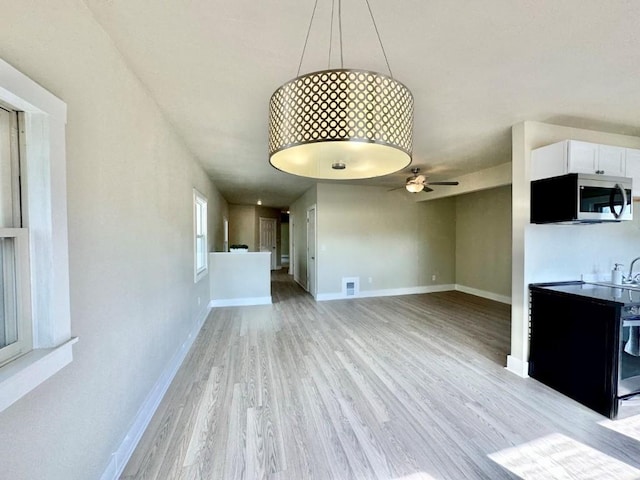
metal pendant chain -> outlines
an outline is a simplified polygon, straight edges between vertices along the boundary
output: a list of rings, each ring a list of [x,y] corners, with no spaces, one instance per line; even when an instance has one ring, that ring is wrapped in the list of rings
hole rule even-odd
[[[338,0],[338,11],[339,31],[339,35],[340,57],[340,63],[341,69],[344,69],[343,54],[343,42],[342,25],[341,4],[341,0]]]
[[[318,0],[315,0],[315,1],[313,9],[308,28],[303,48],[299,63],[298,69],[297,72],[296,77],[300,76],[300,72],[304,56],[306,50],[311,29],[315,15],[318,2]]]
[[[341,6],[341,0],[338,0],[338,21],[339,39],[340,61],[340,68],[343,69],[344,68],[343,55],[343,42],[342,29]],[[332,48],[333,40],[333,30],[335,14],[335,0],[332,0],[331,19],[330,26],[329,47],[329,51],[327,69],[331,69]]]
[[[330,25],[329,46],[327,69],[331,69],[331,61],[333,38],[334,13],[335,7],[335,0],[332,0],[331,9]]]
[[[390,77],[393,78],[393,75],[384,46],[382,42],[378,27],[370,5],[369,0],[365,0],[384,58]],[[301,67],[307,47],[311,29],[315,16],[318,4],[318,0],[315,1],[311,17],[308,27],[303,48],[298,67],[296,77],[300,76]],[[342,14],[341,6],[342,1],[338,0],[338,30],[339,38],[340,60],[340,68],[344,70],[343,43]],[[335,0],[332,0],[331,17],[329,43],[329,50],[328,69],[330,69],[332,50],[333,28],[334,20]]]
[[[384,48],[378,28],[369,2],[369,0],[365,0],[376,32],[378,39],[389,73],[390,77],[393,78],[393,76],[385,49]]]

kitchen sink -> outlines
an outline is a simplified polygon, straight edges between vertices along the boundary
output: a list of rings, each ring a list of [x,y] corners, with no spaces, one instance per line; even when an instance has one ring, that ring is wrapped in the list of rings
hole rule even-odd
[[[628,289],[635,291],[640,291],[640,284],[636,283],[626,284],[619,285],[621,284],[616,284],[609,282],[584,282],[593,285],[597,285],[615,288]]]

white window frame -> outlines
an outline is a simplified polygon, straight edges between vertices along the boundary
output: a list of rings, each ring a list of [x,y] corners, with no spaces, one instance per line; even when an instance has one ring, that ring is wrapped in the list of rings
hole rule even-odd
[[[0,238],[6,239],[12,238],[14,242],[15,282],[15,309],[17,317],[17,341],[0,349],[0,365],[7,363],[19,356],[26,353],[32,349],[33,343],[32,329],[33,325],[31,314],[30,295],[29,247],[28,232],[26,228],[0,228]]]
[[[67,112],[66,104],[0,58],[0,102],[15,111],[22,112],[20,153],[22,166],[23,202],[22,212],[24,225],[29,231],[29,283],[31,294],[31,311],[33,336],[31,350],[0,367],[0,411],[5,409],[72,361],[72,346],[78,339],[71,337],[69,294],[65,133]]]
[[[20,189],[20,173],[18,128],[18,114],[0,102],[0,114],[3,118],[0,122],[1,135],[7,143],[0,154],[2,165],[0,172],[4,197],[3,201],[2,224],[0,228],[0,239],[11,241],[14,248],[5,250],[2,255],[3,291],[0,295],[4,295],[2,305],[5,320],[10,323],[0,325],[3,329],[2,338],[9,334],[9,343],[0,347],[0,366],[31,350],[33,340],[30,302],[28,230],[22,227]]]
[[[206,197],[194,188],[193,191],[193,221],[194,255],[194,283],[196,283],[208,274],[208,243],[207,228],[208,202]]]

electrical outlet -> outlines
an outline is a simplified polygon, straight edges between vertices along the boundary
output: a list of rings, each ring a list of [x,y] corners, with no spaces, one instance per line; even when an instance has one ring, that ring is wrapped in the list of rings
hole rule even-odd
[[[368,283],[371,284],[372,282],[372,277],[368,277]]]
[[[197,297],[197,301],[198,307],[201,303],[201,297]]]
[[[433,280],[431,281],[436,281],[436,274],[433,274],[431,278]]]

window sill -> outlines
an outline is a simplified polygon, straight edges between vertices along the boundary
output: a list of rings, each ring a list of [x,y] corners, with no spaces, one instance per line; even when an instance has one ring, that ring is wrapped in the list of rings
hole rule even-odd
[[[194,283],[198,283],[201,279],[206,277],[208,273],[208,268],[205,268],[199,271],[194,274]]]
[[[57,347],[33,350],[0,368],[0,412],[4,410],[56,373],[73,360],[72,345],[78,341],[78,337],[74,337]]]

